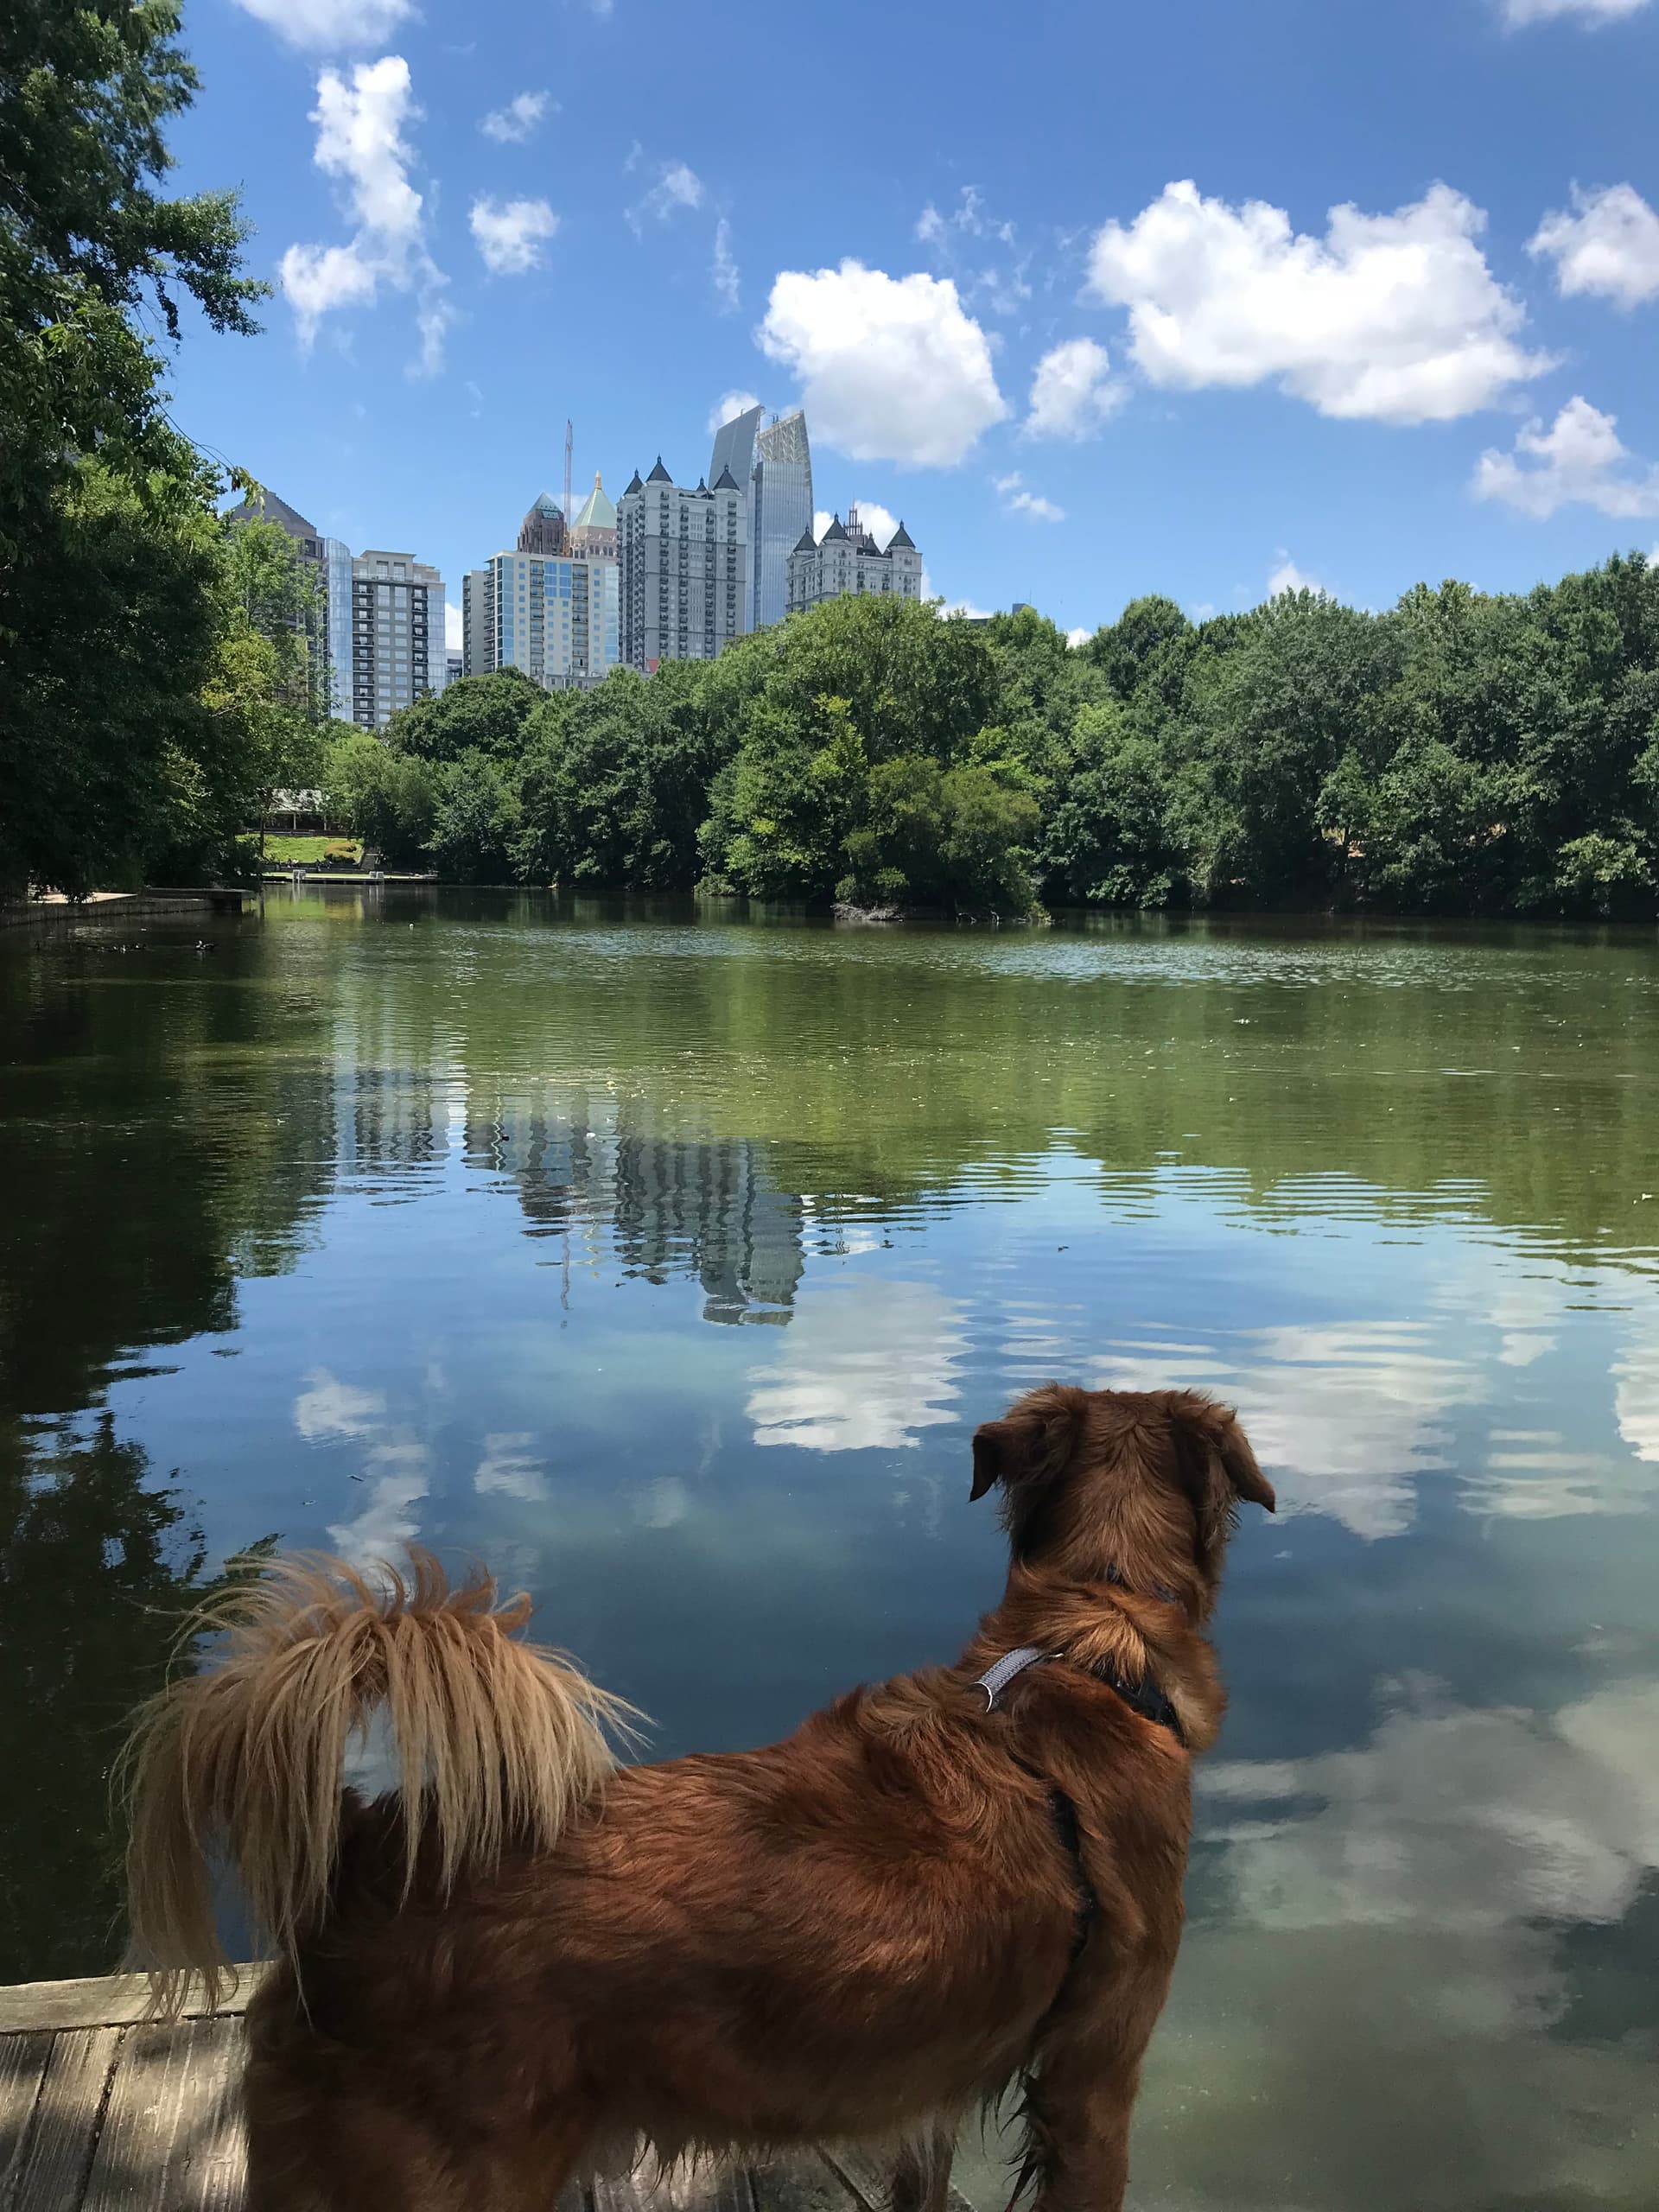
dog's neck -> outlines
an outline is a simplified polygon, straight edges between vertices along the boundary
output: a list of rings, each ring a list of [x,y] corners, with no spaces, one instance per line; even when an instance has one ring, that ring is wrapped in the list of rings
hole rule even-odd
[[[986,1619],[959,1664],[975,1679],[1007,1651],[1028,1645],[1072,1661],[1082,1669],[1116,1675],[1132,1682],[1150,1678],[1167,1697],[1179,1718],[1182,1736],[1193,1751],[1206,1750],[1216,1738],[1224,1705],[1216,1656],[1204,1628],[1210,1592],[1183,1594],[1168,1586],[1154,1589],[1115,1567],[1090,1582],[1079,1582],[1028,1564],[1014,1565],[1001,1602]]]

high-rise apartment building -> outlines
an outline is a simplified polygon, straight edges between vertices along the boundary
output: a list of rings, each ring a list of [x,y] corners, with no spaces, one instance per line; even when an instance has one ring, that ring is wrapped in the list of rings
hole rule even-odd
[[[810,454],[804,414],[798,409],[765,425],[763,410],[756,406],[721,426],[715,435],[709,480],[715,483],[726,469],[745,490],[749,550],[750,583],[744,628],[752,630],[781,621],[788,610],[789,561],[802,533],[810,529],[814,511]]]
[[[468,676],[510,666],[520,668],[547,690],[587,688],[602,682],[620,662],[618,565],[614,560],[516,551],[498,553],[485,568],[467,573],[463,583],[463,668]]]
[[[353,720],[364,727],[384,727],[393,712],[445,687],[448,680],[443,584],[437,570],[404,552],[369,550],[358,556],[353,565]]]
[[[314,696],[318,710],[339,719],[351,719],[353,709],[353,556],[345,542],[320,535],[315,526],[274,493],[262,487],[231,512],[232,520],[265,521],[282,528],[294,543],[316,585],[316,606],[305,624],[315,678]]]
[[[848,594],[892,596],[918,601],[922,596],[923,560],[901,521],[885,548],[878,548],[873,537],[861,524],[856,506],[850,507],[846,525],[835,517],[821,541],[815,542],[810,525],[803,533],[787,563],[787,609],[798,613],[832,597]]]
[[[494,666],[494,576],[493,569],[486,567],[464,574],[462,591],[462,672],[468,677],[489,672]]]
[[[713,659],[730,640],[746,629],[749,591],[747,508],[745,493],[729,467],[718,474],[712,488],[701,480],[694,491],[676,486],[659,457],[649,478],[642,482],[636,470],[618,505],[622,661],[648,673],[665,659]]]

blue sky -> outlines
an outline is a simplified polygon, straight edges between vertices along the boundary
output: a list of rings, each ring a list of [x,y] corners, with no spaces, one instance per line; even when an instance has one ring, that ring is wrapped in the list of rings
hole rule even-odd
[[[696,480],[725,395],[808,407],[819,507],[904,518],[942,596],[982,608],[1028,598],[1066,627],[1094,627],[1140,591],[1164,589],[1195,612],[1242,607],[1300,578],[1378,607],[1423,576],[1516,588],[1659,538],[1659,0],[1188,1],[1180,6],[842,2],[836,10],[628,0],[192,0],[184,25],[204,91],[175,137],[185,188],[238,182],[254,232],[251,266],[278,286],[256,340],[190,333],[171,376],[176,419],[353,547],[398,546],[439,564],[455,602],[462,571],[511,542],[536,493],[561,487],[564,420],[575,421],[577,486],[601,468],[613,493],[660,452],[677,479]]]

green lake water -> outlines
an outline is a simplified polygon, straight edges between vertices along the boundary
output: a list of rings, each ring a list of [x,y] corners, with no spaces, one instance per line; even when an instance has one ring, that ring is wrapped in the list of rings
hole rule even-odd
[[[1233,1708],[1199,1783],[1185,1945],[1138,2111],[1133,2202],[1192,2212],[1650,2212],[1659,2196],[1659,952],[1653,935],[1440,934],[1123,924],[997,934],[735,922],[717,910],[563,906],[531,895],[282,893],[260,919],[170,928],[89,927],[0,957],[0,1980],[101,1971],[118,1943],[105,1773],[124,1706],[153,1685],[180,1610],[235,1550],[264,1539],[370,1557],[416,1538],[533,1590],[540,1632],[653,1715],[657,1754],[765,1741],[846,1685],[954,1653],[1001,1581],[995,1521],[969,1503],[969,1430],[1036,1380],[1206,1385],[1238,1405],[1282,1504],[1242,1529],[1217,1624]],[[996,2177],[970,2156],[971,2192],[999,2206]]]

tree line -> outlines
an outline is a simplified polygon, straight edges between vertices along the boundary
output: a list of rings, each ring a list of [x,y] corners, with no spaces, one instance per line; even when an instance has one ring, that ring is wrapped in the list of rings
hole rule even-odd
[[[168,198],[166,128],[193,102],[199,82],[178,41],[178,0],[10,0],[0,12],[0,898],[48,887],[74,894],[139,882],[208,880],[236,868],[247,825],[258,821],[272,789],[321,766],[315,657],[307,652],[308,586],[280,531],[231,527],[218,512],[226,493],[248,480],[209,463],[168,416],[164,361],[188,308],[225,334],[256,331],[253,307],[267,288],[240,273],[245,230],[231,193]]]
[[[1196,625],[1168,598],[1143,597],[1078,647],[1030,609],[976,625],[911,604],[848,597],[738,641],[713,663],[668,664],[647,678],[623,671],[591,691],[545,694],[516,671],[467,679],[394,715],[385,734],[338,734],[323,770],[333,814],[398,864],[426,865],[458,881],[554,883],[574,890],[718,891],[756,899],[1017,915],[1058,906],[1351,909],[1427,913],[1648,918],[1659,911],[1659,571],[1637,553],[1520,595],[1421,585],[1379,614],[1306,590]]]

